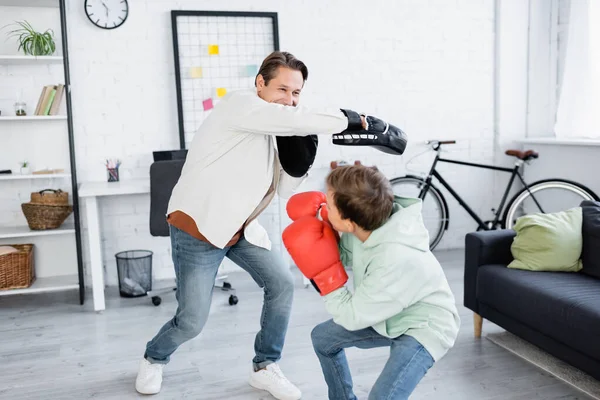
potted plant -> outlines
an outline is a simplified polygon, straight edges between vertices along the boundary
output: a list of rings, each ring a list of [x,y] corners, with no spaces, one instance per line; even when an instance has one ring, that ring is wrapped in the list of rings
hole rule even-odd
[[[21,165],[20,171],[22,175],[29,175],[30,173],[30,169],[29,164],[27,161],[23,161]]]
[[[48,56],[54,54],[56,50],[56,46],[54,36],[54,32],[50,29],[48,29],[43,33],[35,31],[28,21],[16,22],[16,24],[21,28],[10,31],[8,37],[17,37],[17,41],[19,44],[18,51],[22,50],[26,55],[39,56]]]

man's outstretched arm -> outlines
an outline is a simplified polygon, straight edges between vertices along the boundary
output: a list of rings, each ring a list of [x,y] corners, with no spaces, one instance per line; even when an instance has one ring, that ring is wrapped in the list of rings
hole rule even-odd
[[[332,134],[339,133],[347,129],[349,125],[349,119],[340,109],[328,108],[314,108],[303,106],[287,106],[279,104],[266,102],[260,98],[256,98],[239,108],[243,109],[237,116],[231,116],[232,127],[238,131],[250,133],[280,136],[303,136],[317,134]]]

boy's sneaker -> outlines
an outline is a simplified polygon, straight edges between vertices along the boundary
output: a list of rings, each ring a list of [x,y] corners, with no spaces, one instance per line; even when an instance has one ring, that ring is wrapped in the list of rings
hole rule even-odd
[[[264,369],[252,373],[250,377],[249,384],[255,388],[268,391],[271,395],[280,400],[297,400],[301,398],[301,391],[285,377],[277,364],[271,363]]]
[[[141,362],[135,384],[136,391],[142,394],[156,394],[160,392],[162,384],[163,364],[153,364],[144,358]]]

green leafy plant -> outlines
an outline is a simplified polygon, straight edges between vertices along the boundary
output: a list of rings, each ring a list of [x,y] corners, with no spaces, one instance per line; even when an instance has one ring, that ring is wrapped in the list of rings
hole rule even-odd
[[[47,29],[44,33],[36,32],[29,22],[25,21],[17,22],[12,25],[17,25],[21,28],[10,31],[8,37],[16,37],[19,44],[18,51],[22,50],[26,55],[39,56],[46,56],[54,54],[56,47],[54,36],[54,32],[50,29]]]

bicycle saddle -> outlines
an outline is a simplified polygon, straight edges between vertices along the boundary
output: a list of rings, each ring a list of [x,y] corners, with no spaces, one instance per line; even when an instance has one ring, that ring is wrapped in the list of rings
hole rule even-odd
[[[510,156],[514,156],[520,159],[525,161],[538,158],[539,154],[536,152],[532,150],[520,151],[522,150],[508,149],[510,150],[506,150],[505,154]]]

